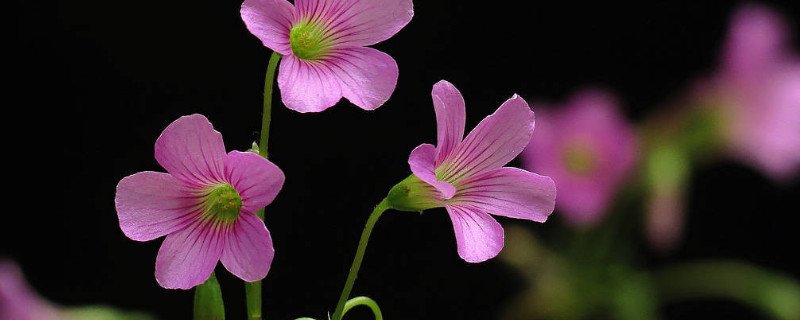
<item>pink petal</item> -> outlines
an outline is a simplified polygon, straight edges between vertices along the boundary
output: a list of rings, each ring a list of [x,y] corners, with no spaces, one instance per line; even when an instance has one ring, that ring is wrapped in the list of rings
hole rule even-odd
[[[272,202],[282,187],[285,179],[283,172],[273,163],[255,153],[247,152],[231,151],[225,159],[225,175],[226,179],[240,195],[242,199],[242,210],[249,213],[252,213],[259,209],[263,208]]]
[[[788,26],[782,16],[768,7],[758,4],[747,4],[742,6],[736,11],[731,20],[729,33],[727,36],[723,58],[725,69],[743,80],[749,80],[746,78],[755,78],[759,79],[763,72],[769,72],[775,63],[785,59],[789,51],[790,39]]]
[[[434,85],[432,92],[433,103],[436,115],[437,125],[437,150],[435,164],[438,166],[463,139],[465,127],[465,104],[462,94],[451,84],[443,79]]]
[[[157,255],[155,270],[156,279],[162,287],[170,289],[189,289],[206,281],[215,267],[222,253],[226,236],[226,226],[198,219],[194,223],[179,231],[168,235],[162,244]]]
[[[320,112],[336,104],[342,98],[342,89],[336,75],[326,63],[304,61],[292,55],[285,55],[282,59],[278,76],[278,86],[281,92],[282,101],[287,108],[303,113],[308,112]]]
[[[469,133],[462,143],[457,146],[442,164],[443,170],[440,174],[440,179],[456,184],[459,179],[501,167],[515,158],[529,142],[534,128],[534,115],[526,102],[520,96],[515,95],[502,104],[495,113],[482,120],[474,130]]]
[[[270,268],[274,255],[274,250],[270,234],[263,222],[258,217],[251,213],[243,212],[237,219],[229,233],[225,242],[225,246],[220,259],[225,268],[238,277],[246,281],[251,282],[263,279],[267,274]]]
[[[328,25],[332,34],[337,38],[337,44],[344,46],[365,46],[374,44],[388,39],[409,23],[413,15],[413,6],[411,0],[372,0],[368,1],[358,0],[296,0],[296,7],[300,19],[312,19]]]
[[[503,167],[469,177],[461,181],[458,194],[448,203],[452,204],[467,205],[488,213],[514,218],[531,220],[539,222],[545,222],[547,218],[554,210],[556,194],[556,188],[553,180],[548,177],[535,174],[521,169],[509,167]]]
[[[473,263],[482,262],[494,257],[503,249],[504,231],[500,224],[491,216],[476,209],[463,206],[456,206],[448,205],[446,208],[452,221],[454,228],[459,256],[466,261]]]
[[[60,313],[56,307],[35,292],[33,290],[27,282],[19,266],[13,261],[0,257],[0,319],[5,320],[55,320],[64,319],[64,315]]]
[[[442,195],[444,200],[452,198],[456,191],[456,187],[445,181],[440,181],[436,179],[434,168],[434,156],[437,148],[430,144],[422,144],[413,150],[410,155],[408,162],[410,166],[412,173],[418,177],[423,181],[435,187]]]
[[[387,54],[371,48],[353,47],[354,48],[340,49],[336,50],[326,57],[324,62],[337,77],[344,97],[357,106],[366,110],[373,110],[381,106],[388,100],[395,89],[398,77],[398,67],[394,59]]]
[[[199,200],[193,196],[197,189],[188,186],[166,173],[152,172],[141,172],[125,177],[119,183],[116,189],[115,204],[121,229],[126,236],[137,241],[148,241],[168,234],[185,227],[195,217],[199,215]]]
[[[289,34],[293,20],[294,8],[287,0],[246,0],[242,3],[240,14],[248,30],[260,40],[267,47],[283,55],[287,55],[291,53],[291,47],[289,41]]]
[[[205,185],[221,181],[223,176],[223,163],[225,156],[225,147],[221,134],[213,129],[212,125],[204,115],[194,114],[195,115],[184,116],[174,121],[165,129],[157,140],[155,146],[155,158],[172,176],[185,183],[200,185]]]

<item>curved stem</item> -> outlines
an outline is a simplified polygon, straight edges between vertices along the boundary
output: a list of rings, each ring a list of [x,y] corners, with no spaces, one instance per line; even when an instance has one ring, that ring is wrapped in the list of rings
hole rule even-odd
[[[274,81],[274,76],[277,65],[282,56],[276,52],[273,52],[269,61],[265,77],[262,122],[259,146],[259,154],[266,159],[268,156],[268,141],[271,118],[272,96]]]
[[[340,320],[342,317],[344,312],[345,304],[349,296],[361,265],[368,241],[373,228],[378,219],[384,211],[390,208],[388,201],[384,198],[374,209],[369,217],[360,239],[355,258],[351,267],[343,290],[333,315],[332,320]]]
[[[360,296],[354,298],[347,301],[342,312],[342,316],[355,306],[362,305],[368,306],[372,311],[374,315],[376,320],[383,320],[381,311],[377,304],[373,299],[364,296]]]
[[[264,97],[263,104],[262,123],[259,146],[259,153],[262,157],[267,158],[268,141],[271,118],[272,96],[275,72],[278,62],[282,58],[280,54],[273,52],[270,59],[266,72],[264,88]],[[248,315],[249,320],[262,320],[262,285],[260,280],[254,282],[245,282],[246,299]],[[263,222],[264,218],[264,208],[255,211],[255,213]]]
[[[725,297],[757,308],[776,319],[789,320],[800,319],[800,283],[786,276],[748,264],[732,261],[721,261],[708,260],[683,263],[664,268],[655,274],[657,290],[662,299],[667,302],[714,297]]]

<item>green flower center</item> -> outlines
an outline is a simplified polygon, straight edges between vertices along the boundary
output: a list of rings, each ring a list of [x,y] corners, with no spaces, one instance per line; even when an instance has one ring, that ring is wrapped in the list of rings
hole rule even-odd
[[[596,165],[595,153],[588,147],[580,145],[571,145],[566,148],[562,154],[566,169],[570,172],[577,175],[586,175],[592,172]]]
[[[289,36],[290,44],[293,54],[297,57],[304,60],[313,60],[318,58],[327,53],[330,46],[330,42],[323,27],[316,23],[300,22],[291,28]]]
[[[229,224],[235,221],[239,214],[242,206],[242,199],[238,192],[230,184],[224,183],[208,189],[207,194],[204,199],[205,215],[209,218]]]

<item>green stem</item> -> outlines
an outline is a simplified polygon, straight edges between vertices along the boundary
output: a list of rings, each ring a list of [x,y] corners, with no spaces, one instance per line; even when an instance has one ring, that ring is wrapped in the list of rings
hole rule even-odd
[[[789,320],[795,320],[800,319],[800,284],[792,278],[748,264],[732,261],[717,261],[709,260],[704,261],[684,263],[668,267],[657,272],[655,276],[657,292],[665,302],[673,302],[694,299],[721,297],[731,299],[756,308],[776,319]]]
[[[388,201],[384,198],[374,209],[369,217],[360,239],[355,258],[351,267],[344,287],[331,320],[340,320],[343,315],[346,301],[347,301],[358,273],[366,248],[370,235],[375,224],[384,211],[390,208]]]
[[[265,76],[262,123],[259,146],[259,153],[262,157],[267,158],[269,132],[271,121],[272,97],[275,71],[282,56],[274,51],[269,61]],[[253,282],[245,282],[246,300],[249,320],[262,320],[262,284],[260,280]],[[264,208],[255,211],[255,213],[263,222],[264,218]]]
[[[259,147],[259,154],[266,159],[268,156],[268,141],[271,119],[272,97],[275,71],[278,63],[282,56],[276,52],[273,52],[268,65],[265,78],[263,108],[261,133]]]
[[[381,311],[377,304],[373,299],[364,296],[360,296],[354,298],[347,301],[342,312],[342,316],[355,306],[362,305],[368,306],[372,311],[374,315],[376,320],[383,320]]]
[[[224,305],[221,292],[221,288],[215,276],[213,271],[207,281],[195,288],[194,302],[193,319],[196,320],[224,320],[225,318]]]

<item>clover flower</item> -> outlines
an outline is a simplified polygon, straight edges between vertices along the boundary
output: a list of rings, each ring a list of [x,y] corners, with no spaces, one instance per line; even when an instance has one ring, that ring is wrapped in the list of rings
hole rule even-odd
[[[722,136],[724,144],[733,156],[757,167],[775,180],[785,180],[797,174],[800,167],[800,60],[790,50],[790,32],[783,17],[769,8],[752,3],[741,7],[734,13],[724,48],[720,69],[712,77],[701,84],[700,97],[705,101],[702,105],[712,107],[722,115]]]
[[[444,206],[453,224],[459,256],[467,262],[481,262],[496,256],[503,247],[504,232],[502,226],[488,214],[544,222],[554,209],[556,191],[554,183],[550,178],[532,173],[521,169],[503,166],[515,158],[528,143],[534,128],[534,114],[523,99],[515,95],[500,106],[495,113],[485,118],[464,139],[465,117],[465,104],[461,93],[449,82],[442,80],[433,86],[432,95],[437,122],[438,134],[437,145],[423,144],[412,150],[408,161],[413,174],[391,189],[387,199],[392,207],[399,210],[417,211]]]
[[[390,38],[408,23],[413,15],[412,0],[296,0],[294,6],[285,0],[245,0],[241,8],[241,16],[248,30],[273,51],[283,55],[278,76],[278,84],[283,102],[288,108],[300,112],[319,112],[333,106],[343,97],[362,109],[374,110],[387,101],[394,90],[398,76],[398,68],[394,59],[381,51],[366,47]]]
[[[0,259],[0,319],[31,320],[56,320],[63,319],[62,315],[56,306],[39,296],[30,288],[17,264],[10,260]]]
[[[124,177],[117,186],[115,203],[121,229],[126,236],[137,241],[148,241],[166,235],[156,258],[155,275],[158,283],[165,288],[189,289],[206,281],[219,261],[232,273],[243,280],[252,282],[264,278],[269,271],[274,252],[269,231],[254,212],[272,202],[283,185],[284,175],[276,165],[254,153],[233,151],[226,154],[222,136],[203,115],[196,114],[179,118],[168,126],[157,140],[155,146],[155,159],[168,173],[146,171]]]
[[[564,106],[555,110],[540,110],[537,130],[528,146],[522,153],[523,167],[552,177],[559,187],[559,198],[556,204],[568,222],[575,226],[591,226],[601,219],[622,182],[630,173],[634,167],[638,151],[637,139],[633,128],[620,113],[617,102],[611,94],[600,90],[591,89],[576,93]]]

